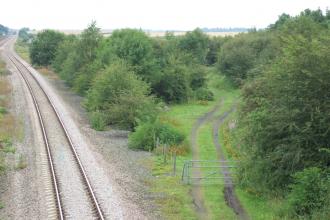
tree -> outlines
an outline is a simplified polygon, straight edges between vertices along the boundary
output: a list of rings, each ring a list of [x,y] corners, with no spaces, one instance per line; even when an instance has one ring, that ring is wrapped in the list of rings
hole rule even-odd
[[[109,39],[107,47],[103,48],[108,52],[104,52],[104,54],[111,54],[123,59],[133,68],[134,72],[147,82],[153,84],[158,81],[158,70],[155,65],[155,60],[153,54],[153,45],[151,39],[141,30],[127,29],[123,29],[114,31]]]
[[[51,30],[45,30],[39,33],[38,33],[36,37],[32,42],[30,49],[30,56],[32,64],[41,65],[47,66],[51,64],[55,57],[56,52],[59,44],[61,43],[64,38],[64,34]]]
[[[262,65],[266,64],[270,62],[278,55],[279,51],[278,47],[278,43],[276,39],[276,33],[270,32],[251,32],[247,34],[242,34],[235,37],[225,42],[220,51],[217,65],[219,70],[224,74],[230,78],[236,85],[240,86],[248,79],[250,75],[253,76],[261,72],[257,70]]]
[[[31,38],[32,40],[32,34],[27,33],[29,32],[29,28],[24,27],[26,28],[21,28],[18,33],[18,37],[24,42],[28,42]]]
[[[106,124],[116,125],[122,128],[133,129],[139,121],[148,121],[150,117],[154,117],[156,112],[153,98],[149,95],[150,89],[146,83],[138,78],[138,77],[131,69],[128,63],[122,60],[118,60],[113,62],[101,73],[94,79],[92,86],[88,92],[86,99],[86,107],[89,112],[98,112],[102,114]]]
[[[1,24],[0,25],[0,36],[7,35],[9,31],[9,28]]]
[[[240,124],[241,144],[245,148],[242,176],[243,183],[252,184],[254,188],[280,190],[287,189],[288,184],[292,183],[292,175],[297,172],[309,167],[319,167],[325,169],[329,167],[330,155],[324,153],[321,149],[329,149],[330,133],[329,129],[330,117],[329,111],[330,105],[330,62],[330,39],[329,30],[324,30],[311,38],[303,35],[290,36],[283,40],[285,44],[283,52],[269,68],[265,74],[243,88],[243,97],[244,103],[242,107]]]
[[[162,97],[165,102],[172,103],[170,102],[177,103],[186,102],[190,96],[191,92],[189,76],[189,70],[186,65],[184,65],[177,57],[173,56],[168,59],[168,64],[163,68],[160,81],[154,87],[154,91],[158,96]]]
[[[92,62],[96,57],[97,53],[97,50],[102,40],[102,35],[99,28],[96,26],[96,22],[94,21],[85,29],[79,37],[79,41],[77,47],[77,51],[80,55],[83,62],[84,63],[88,62]]]
[[[188,32],[180,39],[178,44],[179,48],[186,52],[191,53],[201,64],[205,64],[206,62],[206,56],[209,50],[208,46],[209,44],[209,39],[207,35],[203,33],[204,32],[200,29],[198,28],[191,32]]]

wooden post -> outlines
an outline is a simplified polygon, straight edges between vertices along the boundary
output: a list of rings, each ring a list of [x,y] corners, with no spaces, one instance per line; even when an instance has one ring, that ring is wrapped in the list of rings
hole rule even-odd
[[[166,154],[166,149],[167,145],[165,144],[164,143],[163,148],[164,162],[165,165],[167,161]]]
[[[173,154],[173,161],[174,159],[173,164],[173,173],[175,177],[176,175],[176,151],[173,152],[174,156]]]

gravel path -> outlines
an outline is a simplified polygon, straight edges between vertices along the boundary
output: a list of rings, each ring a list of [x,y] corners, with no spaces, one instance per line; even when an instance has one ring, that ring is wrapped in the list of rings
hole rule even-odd
[[[199,154],[199,147],[197,142],[198,134],[198,129],[204,124],[211,120],[215,113],[220,109],[223,104],[223,100],[221,100],[212,110],[199,117],[193,126],[192,129],[190,136],[190,141],[192,148],[192,156],[193,160],[198,160],[200,159]],[[209,219],[209,217],[206,209],[205,204],[200,185],[198,184],[193,184],[192,189],[192,194],[193,200],[200,220],[201,219]],[[192,175],[198,177],[196,176],[201,176],[201,170],[198,168],[194,168],[193,171]]]
[[[0,219],[51,219],[51,211],[49,208],[53,203],[47,201],[52,190],[46,187],[49,185],[45,182],[47,179],[47,174],[43,173],[41,157],[44,149],[42,147],[42,138],[36,114],[32,102],[31,97],[25,95],[28,91],[14,68],[7,66],[11,74],[7,76],[12,88],[11,99],[11,106],[9,110],[14,116],[17,122],[17,128],[13,145],[16,150],[15,156],[9,153],[7,157],[8,169],[5,175],[1,176],[0,191],[1,200],[6,206],[0,211]],[[16,169],[19,158],[19,154],[25,160],[27,167],[23,169]],[[7,63],[10,63],[4,53],[4,46],[0,47],[2,59]]]
[[[228,206],[231,207],[238,217],[240,219],[246,220],[249,219],[249,218],[246,212],[240,203],[239,199],[238,198],[235,193],[234,185],[230,174],[230,169],[226,167],[227,163],[223,162],[220,164],[224,167],[220,168],[222,173],[225,178],[224,183],[225,183],[224,188],[224,196]],[[222,161],[226,161],[222,146],[221,145],[219,139],[219,129],[221,125],[222,125],[224,121],[230,114],[236,110],[236,106],[234,105],[230,110],[226,112],[215,121],[213,127],[213,141],[216,148],[217,154],[219,159]]]

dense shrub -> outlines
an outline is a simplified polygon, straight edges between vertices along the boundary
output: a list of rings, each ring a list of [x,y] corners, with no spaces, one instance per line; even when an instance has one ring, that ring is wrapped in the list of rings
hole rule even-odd
[[[241,174],[250,186],[259,189],[269,189],[285,192],[292,179],[293,174],[302,170],[307,167],[319,167],[323,169],[329,167],[330,155],[323,152],[323,148],[329,150],[330,133],[329,128],[330,116],[329,111],[330,77],[330,39],[329,30],[325,30],[317,36],[310,36],[306,37],[299,35],[286,38],[282,37],[284,47],[281,56],[277,58],[263,75],[258,77],[252,82],[245,85],[242,94],[243,102],[240,109],[239,127],[241,131],[239,138],[244,158],[248,163],[242,163],[245,169]]]
[[[37,34],[36,38],[32,41],[30,48],[30,56],[32,64],[47,66],[51,64],[53,61],[55,57],[56,52],[58,48],[58,45],[62,42],[64,38],[64,34],[51,30],[45,30]]]
[[[202,64],[206,63],[206,57],[209,50],[209,38],[202,30],[197,28],[193,31],[187,33],[181,38],[180,39],[178,43],[179,48],[184,51],[192,54],[195,59],[200,63]]]
[[[212,91],[206,88],[203,87],[198,89],[193,93],[195,93],[195,97],[197,100],[206,101],[210,101],[214,100],[214,95]]]
[[[181,62],[177,60],[174,57],[169,59],[168,64],[163,70],[160,81],[156,85],[154,89],[157,95],[163,98],[163,100],[169,103],[181,103],[187,101],[191,95],[191,91],[189,77],[189,70],[186,65],[182,64]]]
[[[258,66],[263,64],[268,63],[277,56],[278,51],[277,47],[277,43],[274,37],[275,33],[252,32],[252,33],[245,34],[239,35],[236,37],[226,41],[223,45],[219,54],[219,57],[217,65],[219,69],[222,73],[226,75],[237,85],[242,85],[244,81],[248,78],[249,72]]]
[[[326,205],[329,204],[330,196],[330,177],[325,174],[318,168],[312,167],[296,173],[293,177],[295,182],[290,186],[291,190],[288,196],[288,200],[289,212],[294,216],[310,216],[321,209]]]
[[[95,78],[87,95],[85,105],[89,112],[100,112],[105,115],[106,124],[111,124],[116,125],[122,128],[130,129],[134,128],[139,120],[143,121],[147,118],[152,118],[156,113],[156,107],[152,96],[148,96],[150,92],[148,85],[137,77],[126,62],[122,60],[118,60],[111,64]]]
[[[181,144],[185,139],[184,135],[172,126],[171,125],[162,123],[158,121],[150,122],[141,124],[137,127],[135,132],[130,135],[129,140],[129,147],[136,149],[149,150],[153,150],[156,146],[156,140],[158,139],[160,144],[166,144],[171,147],[172,146],[176,146]]]

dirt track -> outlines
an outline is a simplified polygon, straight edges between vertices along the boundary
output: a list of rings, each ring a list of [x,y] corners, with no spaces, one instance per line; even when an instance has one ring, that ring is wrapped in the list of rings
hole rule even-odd
[[[190,140],[192,148],[192,154],[193,160],[198,160],[200,159],[199,154],[199,147],[197,142],[198,134],[198,129],[204,124],[208,122],[221,107],[223,103],[222,99],[212,110],[199,117],[193,126],[192,129],[190,136]],[[195,207],[198,215],[200,219],[209,219],[209,217],[206,209],[204,203],[203,194],[202,196],[201,188],[199,184],[193,184],[192,189],[192,195]],[[196,176],[201,176],[201,170],[199,169],[194,169],[194,171],[193,175]]]
[[[222,171],[224,178],[225,176],[224,185],[224,195],[227,205],[232,208],[234,212],[235,212],[239,219],[247,220],[249,218],[246,212],[242,206],[240,202],[235,193],[235,189],[230,173],[230,169],[226,167],[226,163],[224,162],[221,165],[225,166],[221,168],[221,173]],[[230,114],[231,113],[237,109],[234,105],[230,110],[226,112],[216,120],[213,126],[213,141],[217,151],[218,159],[222,161],[226,160],[222,147],[219,140],[219,130],[224,121]]]

